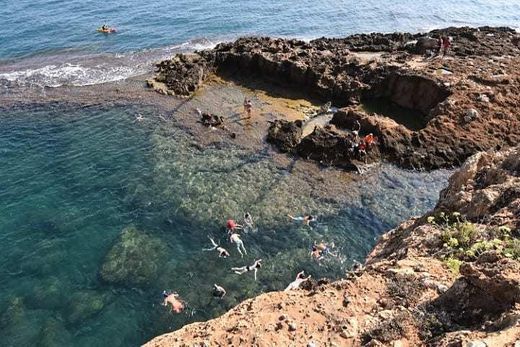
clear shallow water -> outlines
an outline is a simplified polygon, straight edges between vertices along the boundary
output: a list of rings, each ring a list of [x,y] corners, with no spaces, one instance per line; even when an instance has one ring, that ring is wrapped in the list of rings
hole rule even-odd
[[[415,173],[384,166],[358,181],[338,182],[338,193],[317,194],[316,179],[273,161],[266,151],[254,152],[227,143],[201,149],[191,136],[161,119],[161,111],[150,107],[126,105],[82,107],[63,104],[44,104],[2,110],[0,121],[0,231],[0,345],[35,345],[85,346],[104,345],[125,346],[139,344],[154,336],[195,320],[206,319],[223,312],[244,299],[260,292],[284,288],[301,268],[316,277],[340,277],[353,259],[362,259],[372,246],[377,235],[409,216],[419,214],[433,206],[438,192],[445,182],[448,172]],[[118,240],[119,232],[131,225],[164,247],[157,274],[143,284],[137,284],[130,279],[117,283],[103,281],[99,274],[107,253]],[[242,260],[224,238],[223,223],[228,217],[238,218],[248,209],[258,221],[258,231],[242,237],[250,254]],[[172,316],[160,305],[162,289],[176,289],[189,303],[187,314]],[[309,260],[309,248],[313,240],[335,241],[340,256],[319,264]],[[265,264],[256,283],[248,274],[239,277],[229,272],[229,267],[247,265],[260,256]],[[300,214],[305,211],[319,215],[320,223],[313,230],[288,222],[286,213]],[[208,246],[207,235],[212,235],[230,250],[232,258],[224,260],[200,249]],[[229,291],[223,301],[211,300],[211,285],[217,282]],[[135,122],[137,112],[145,116],[145,121]],[[156,254],[145,254],[145,259],[156,260]]]
[[[323,36],[342,36],[358,32],[425,31],[437,27],[471,25],[492,25],[517,27],[520,22],[520,0],[411,1],[370,0],[356,1],[269,1],[265,0],[251,1],[155,1],[151,2],[132,0],[118,2],[38,0],[6,1],[0,13],[0,88],[15,84],[46,86],[94,84],[118,80],[148,71],[152,62],[165,58],[173,51],[209,47],[222,40],[229,40],[241,35],[273,35],[308,39]],[[96,33],[95,29],[105,22],[118,28],[119,32],[113,36]],[[24,57],[23,61],[12,59]]]

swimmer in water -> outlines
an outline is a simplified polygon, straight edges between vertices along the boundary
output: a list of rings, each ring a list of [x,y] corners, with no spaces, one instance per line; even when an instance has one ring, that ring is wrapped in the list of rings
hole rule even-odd
[[[221,299],[226,295],[226,290],[222,287],[214,283],[213,296],[218,298]]]
[[[184,310],[185,306],[183,302],[180,299],[179,295],[175,292],[171,292],[163,291],[163,296],[164,300],[163,302],[163,306],[168,306],[170,303],[172,311],[172,312],[179,313],[180,313]]]
[[[236,221],[232,219],[228,219],[226,223],[226,228],[229,234],[230,233],[234,232],[237,229],[241,229],[244,227],[236,222]]]
[[[292,290],[299,289],[299,288],[301,284],[302,283],[310,279],[311,277],[311,275],[307,276],[309,277],[304,277],[304,271],[301,271],[301,272],[297,274],[296,279],[288,285],[288,287],[283,291],[288,291]]]
[[[254,276],[255,282],[257,279],[257,273],[258,269],[262,266],[261,261],[262,263],[262,259],[257,259],[259,260],[255,260],[254,264],[249,266],[235,267],[234,267],[230,269],[236,273],[236,274],[240,275],[250,271],[254,271]]]
[[[313,258],[317,259],[318,261],[324,258],[325,255],[329,254],[333,256],[337,256],[338,255],[331,252],[331,248],[334,248],[334,243],[327,244],[322,241],[320,243],[316,243],[316,241],[315,241],[310,254]]]
[[[243,257],[244,253],[247,254],[247,252],[244,246],[244,244],[240,237],[240,235],[236,233],[232,233],[230,236],[230,242],[236,244],[238,252],[240,253],[241,257]],[[243,253],[242,251],[243,249]]]
[[[205,249],[201,249],[204,251],[210,251],[217,250],[218,254],[219,252],[219,257],[224,258],[226,258],[230,256],[229,252],[225,249],[224,248],[219,246],[214,240],[214,239],[208,236],[208,237],[211,242],[213,246],[213,247]]]
[[[254,227],[254,222],[252,217],[250,213],[248,212],[246,212],[244,216],[244,231],[248,230],[253,231]]]
[[[312,222],[316,222],[317,220],[316,216],[308,215],[295,217],[291,215],[288,215],[288,216],[291,220],[300,221],[305,225],[310,227],[310,223]]]

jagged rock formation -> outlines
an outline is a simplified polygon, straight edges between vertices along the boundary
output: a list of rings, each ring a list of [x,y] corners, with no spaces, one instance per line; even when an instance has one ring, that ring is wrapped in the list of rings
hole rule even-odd
[[[171,60],[158,63],[156,81],[148,84],[164,83],[167,88],[157,87],[163,93],[186,96],[197,90],[208,76],[215,73],[228,77],[259,78],[292,88],[305,91],[308,95],[339,107],[351,107],[342,111],[342,117],[359,116],[360,110],[357,105],[375,101],[398,106],[414,113],[414,119],[423,125],[419,128],[410,128],[404,119],[388,114],[366,114],[365,122],[379,136],[381,157],[406,168],[430,169],[459,166],[471,155],[479,151],[497,147],[514,146],[520,139],[520,119],[517,110],[520,103],[520,83],[517,70],[520,59],[517,34],[511,29],[483,27],[478,29],[472,28],[451,28],[433,31],[427,34],[371,34],[355,35],[342,39],[321,38],[308,42],[293,40],[265,38],[242,38],[230,43],[223,43],[212,49],[188,55],[177,55]],[[434,43],[439,35],[452,36],[453,44],[450,57],[430,59],[415,54],[427,54],[436,49]],[[289,134],[290,139],[281,139],[275,130],[269,133],[268,139],[282,146],[281,150],[299,153],[296,134]],[[343,157],[332,161],[333,153],[314,154],[315,159],[327,164],[356,167],[347,150]],[[323,129],[319,137],[329,133],[330,138],[337,138],[337,134]],[[371,130],[362,127],[362,136]],[[271,137],[276,132],[278,137]]]
[[[314,284],[305,289],[288,292],[276,292],[264,294],[244,302],[222,316],[211,321],[191,324],[175,332],[158,337],[145,346],[264,346],[277,345],[313,346],[516,346],[520,338],[520,233],[518,227],[520,219],[520,195],[518,191],[520,146],[506,151],[481,153],[472,158],[452,176],[449,185],[442,193],[436,209],[426,216],[409,220],[383,235],[367,259],[364,267],[348,273],[345,279],[329,284]],[[485,207],[476,211],[471,206]]]

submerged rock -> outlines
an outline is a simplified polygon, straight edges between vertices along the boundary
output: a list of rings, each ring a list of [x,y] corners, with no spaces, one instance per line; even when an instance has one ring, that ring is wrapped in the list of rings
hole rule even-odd
[[[69,346],[73,344],[73,340],[72,336],[68,331],[62,321],[51,317],[45,321],[42,327],[38,336],[38,346],[44,347],[63,346]]]
[[[101,278],[107,282],[117,284],[139,285],[155,280],[161,265],[166,257],[166,246],[158,239],[144,233],[138,230],[134,227],[127,227],[121,233],[118,239],[106,256],[104,262],[101,267],[100,274]]]
[[[67,320],[72,324],[83,321],[97,314],[102,311],[104,307],[108,300],[108,296],[93,290],[87,290],[83,291],[77,292],[71,295],[69,300],[67,312]]]

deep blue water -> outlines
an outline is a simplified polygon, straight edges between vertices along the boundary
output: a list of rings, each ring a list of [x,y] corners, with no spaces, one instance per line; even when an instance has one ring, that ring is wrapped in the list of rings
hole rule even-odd
[[[353,1],[349,0],[321,0],[279,1],[263,0],[251,1],[177,0],[141,1],[137,0],[109,1],[20,0],[4,2],[0,24],[0,36],[2,40],[0,58],[19,56],[68,48],[86,51],[100,51],[123,52],[179,44],[190,40],[204,38],[212,40],[218,40],[246,34],[288,36],[308,38],[320,36],[335,36],[368,31],[415,31],[454,25],[518,25],[520,18],[520,2],[516,0],[479,0],[441,1],[407,0],[402,1],[380,0]],[[105,22],[117,27],[120,34],[106,36],[95,33],[95,28]]]
[[[110,1],[19,0],[3,2],[0,14],[0,87],[7,81],[28,84],[55,86],[64,84],[85,85],[121,79],[147,71],[153,62],[166,57],[176,50],[209,47],[220,41],[233,39],[241,35],[269,35],[309,39],[321,36],[341,36],[360,32],[425,31],[438,27],[471,25],[472,26],[489,25],[518,27],[520,22],[520,0],[463,0],[457,1],[405,0],[401,1],[381,0],[353,1],[349,0],[227,1],[204,0],[200,1],[176,0],[142,1],[138,0]],[[117,27],[119,33],[112,35],[96,33],[95,29],[104,23]]]

